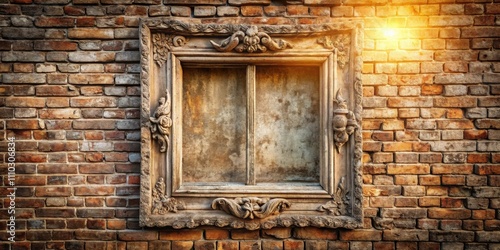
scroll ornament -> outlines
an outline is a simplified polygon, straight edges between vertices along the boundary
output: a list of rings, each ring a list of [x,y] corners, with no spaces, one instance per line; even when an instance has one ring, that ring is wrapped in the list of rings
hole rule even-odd
[[[176,36],[168,34],[160,33],[156,33],[152,35],[153,46],[153,50],[154,54],[153,58],[160,67],[166,62],[168,57],[168,53],[172,50],[172,47],[181,47],[186,44],[186,38],[182,36]]]
[[[212,203],[212,208],[221,210],[227,213],[243,219],[265,218],[269,216],[278,214],[284,210],[290,207],[291,205],[287,200],[283,199],[271,199],[271,200],[264,198],[249,197],[247,198],[237,198],[232,200],[224,198],[219,198],[215,199]]]
[[[346,190],[345,183],[345,177],[342,177],[333,196],[333,200],[329,201],[325,204],[320,206],[317,210],[321,212],[326,212],[329,214],[337,216],[344,215],[346,215],[348,206],[349,206],[349,200],[348,193],[350,193]]]
[[[210,41],[213,46],[217,51],[224,52],[229,52],[233,50],[237,52],[246,52],[250,53],[257,52],[264,52],[268,50],[274,51],[283,50],[287,48],[292,48],[291,44],[284,40],[280,39],[273,40],[267,33],[263,32],[259,32],[257,26],[250,26],[245,32],[241,31],[237,31],[231,36],[221,41],[220,45],[214,41]]]
[[[331,50],[336,49],[337,51],[337,57],[340,68],[344,68],[344,67],[349,61],[349,48],[351,40],[350,41],[350,36],[346,34],[342,34],[335,37],[326,36],[322,37],[317,40],[317,43],[321,44],[325,48]]]
[[[158,108],[156,109],[153,117],[150,117],[152,137],[157,140],[160,144],[160,152],[166,152],[169,147],[169,140],[171,129],[172,124],[171,113],[171,104],[169,91],[167,89],[165,96],[160,98]]]
[[[165,193],[165,185],[164,178],[160,177],[154,187],[152,197],[153,201],[152,210],[152,214],[165,214],[169,212],[177,213],[178,209],[183,209],[185,206],[174,198],[168,197]]]
[[[333,124],[334,136],[334,140],[336,147],[338,153],[341,147],[349,140],[349,136],[354,133],[355,129],[359,126],[352,111],[348,110],[346,100],[342,96],[340,90],[339,90],[334,101],[338,106],[334,111]]]

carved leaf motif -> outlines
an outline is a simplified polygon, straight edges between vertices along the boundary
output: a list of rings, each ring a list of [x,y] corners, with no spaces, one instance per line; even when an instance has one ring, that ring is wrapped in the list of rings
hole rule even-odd
[[[160,98],[159,103],[160,104],[156,110],[153,117],[150,117],[151,125],[150,130],[151,128],[152,137],[157,140],[160,144],[160,152],[166,152],[169,147],[169,140],[171,129],[172,124],[171,113],[171,107],[170,94],[167,89],[165,97]]]
[[[342,177],[335,192],[333,196],[333,200],[329,201],[325,204],[320,206],[317,211],[325,212],[337,216],[346,215],[348,206],[349,206],[349,199],[348,194],[350,193],[346,190],[345,183],[345,177]]]
[[[237,52],[246,52],[250,53],[257,52],[264,52],[268,50],[274,51],[283,50],[287,48],[292,48],[291,44],[284,40],[280,39],[273,40],[267,33],[263,32],[259,32],[257,26],[250,26],[245,32],[241,31],[237,31],[227,38],[223,40],[219,44],[213,41],[210,41],[213,46],[217,51],[224,52],[229,52],[233,50]]]
[[[349,61],[349,48],[351,40],[349,35],[345,34],[341,34],[334,37],[330,36],[325,36],[318,39],[317,42],[327,49],[331,50],[336,49],[337,49],[337,61],[340,68],[344,68],[347,64]]]
[[[224,198],[219,198],[215,199],[212,203],[212,208],[221,210],[227,213],[243,219],[265,218],[274,215],[278,214],[284,210],[290,207],[291,204],[285,199],[274,199],[270,200],[253,197],[247,198],[237,198],[233,200],[228,199]]]
[[[165,193],[165,185],[164,178],[160,177],[154,187],[152,196],[153,202],[152,210],[152,214],[165,214],[169,212],[177,213],[178,209],[183,209],[185,206],[174,198],[168,197]]]
[[[168,54],[172,49],[172,47],[179,47],[183,46],[186,42],[186,38],[182,36],[177,36],[168,34],[160,33],[156,33],[152,35],[153,49],[154,54],[153,58],[160,67],[166,62],[168,58]]]

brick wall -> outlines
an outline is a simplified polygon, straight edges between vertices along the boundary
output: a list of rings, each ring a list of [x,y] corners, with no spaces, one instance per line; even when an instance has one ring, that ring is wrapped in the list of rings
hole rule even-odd
[[[53,0],[0,0],[0,83],[0,145],[2,157],[2,208],[0,212],[0,249],[310,249],[500,249],[500,50],[500,3],[496,0],[258,0]],[[326,17],[363,19],[365,26],[363,81],[364,87],[364,186],[365,228],[353,231],[310,228],[295,228],[254,231],[201,228],[190,230],[154,229],[141,230],[138,225],[140,149],[139,108],[140,104],[138,34],[139,18],[169,16],[204,18],[210,21],[238,17],[247,22],[272,23],[286,21],[293,23],[321,23]],[[8,140],[11,136],[16,138],[16,243],[8,243],[7,227],[9,202],[7,184]],[[389,35],[386,28],[392,28],[395,34]]]

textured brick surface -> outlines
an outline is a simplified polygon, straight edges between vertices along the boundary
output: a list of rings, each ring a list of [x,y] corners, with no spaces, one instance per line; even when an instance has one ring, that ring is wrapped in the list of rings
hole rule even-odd
[[[498,25],[499,4],[492,0],[467,1],[425,0],[285,0],[30,0],[0,0],[0,127],[0,154],[5,162],[6,138],[16,136],[17,187],[16,244],[0,243],[0,249],[302,249],[497,249],[500,244],[500,107],[500,29]],[[141,229],[138,225],[140,169],[140,153],[139,110],[141,101],[139,35],[140,19],[148,17],[193,18],[202,22],[276,24],[326,23],[331,16],[335,22],[354,17],[364,21],[363,64],[361,80],[363,84],[363,186],[365,217],[363,229],[280,228],[254,231],[209,227],[182,230],[166,229]],[[394,37],[386,37],[386,27],[394,28]],[[8,207],[8,198],[0,198],[4,208]],[[3,208],[0,218],[8,218]]]

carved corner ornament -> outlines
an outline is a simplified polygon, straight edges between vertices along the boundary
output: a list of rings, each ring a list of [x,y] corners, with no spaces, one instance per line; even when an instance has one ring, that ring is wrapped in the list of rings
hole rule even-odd
[[[151,214],[158,214],[162,215],[171,212],[176,213],[180,209],[184,209],[184,204],[178,201],[174,198],[168,197],[165,193],[165,182],[161,176],[156,183],[153,192],[152,196],[153,202]]]
[[[341,96],[341,90],[338,90],[336,96],[336,100],[333,101],[339,106],[333,111],[334,115],[332,123],[334,132],[334,141],[338,153],[341,147],[349,140],[349,136],[354,133],[354,132],[359,126],[356,120],[354,113],[348,109],[346,100]]]
[[[324,36],[318,39],[316,43],[323,45],[323,47],[327,49],[332,50],[336,49],[337,51],[337,61],[340,68],[344,68],[347,64],[349,61],[349,49],[351,41],[350,36],[346,34],[342,34],[334,37],[332,36]]]
[[[167,89],[165,96],[159,99],[159,106],[155,111],[154,116],[150,118],[151,125],[150,128],[153,138],[157,140],[160,144],[160,152],[166,152],[169,147],[169,139],[171,131],[172,124],[171,113],[171,105],[170,94]]]
[[[187,41],[185,37],[161,33],[156,33],[152,35],[153,49],[154,54],[153,58],[157,64],[161,67],[166,62],[168,57],[168,53],[172,50],[172,47],[181,47],[185,45]]]
[[[291,206],[291,205],[287,200],[283,199],[271,199],[252,197],[246,198],[236,198],[232,200],[224,198],[219,198],[215,199],[212,203],[212,208],[221,210],[236,217],[244,219],[265,218],[274,215],[278,214]]]
[[[265,52],[268,50],[274,51],[283,50],[287,48],[292,48],[292,45],[286,41],[282,39],[272,39],[267,33],[263,32],[259,32],[257,26],[251,26],[244,32],[239,30],[229,37],[221,41],[221,43],[219,44],[211,40],[210,42],[217,51],[224,52],[229,52],[233,50],[237,52],[246,52],[250,53],[257,52]]]
[[[347,215],[347,210],[349,206],[350,203],[348,194],[350,193],[347,189],[346,191],[345,182],[345,177],[342,177],[332,198],[334,198],[332,200],[327,202],[326,204],[322,205],[318,208],[318,211],[322,212],[326,212],[327,214],[336,216]]]

